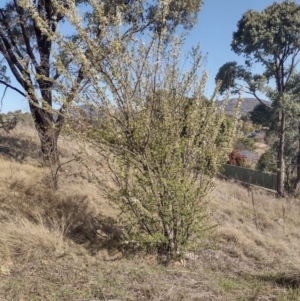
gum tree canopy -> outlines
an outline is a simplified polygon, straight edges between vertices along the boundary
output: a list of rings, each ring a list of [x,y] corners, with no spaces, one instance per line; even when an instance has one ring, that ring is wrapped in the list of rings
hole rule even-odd
[[[1,72],[0,83],[18,92],[26,98],[40,138],[43,155],[47,162],[51,164],[58,164],[57,141],[65,119],[65,113],[72,101],[76,100],[76,96],[86,90],[89,84],[80,65],[74,63],[74,59],[68,48],[68,40],[75,44],[81,49],[83,54],[88,57],[89,49],[85,49],[81,41],[83,32],[89,34],[90,39],[98,40],[93,46],[99,47],[99,59],[108,58],[113,51],[113,46],[119,44],[119,50],[138,33],[147,31],[158,32],[165,30],[172,33],[179,24],[187,30],[195,24],[203,0],[184,0],[178,1],[156,0],[152,1],[142,0],[8,0],[0,9],[0,51],[2,58],[2,71],[8,66],[15,81],[11,84],[5,73]],[[117,27],[121,28],[118,35],[106,37]],[[69,26],[67,30],[61,30],[63,21],[65,26]],[[68,76],[60,70],[69,70]],[[162,20],[162,11],[167,11]],[[77,13],[77,19],[73,17]],[[73,15],[72,21],[69,15]]]
[[[278,127],[277,129],[279,141],[277,160],[278,190],[278,194],[282,196],[284,193],[284,151],[286,124],[286,119],[290,116],[292,103],[295,103],[293,93],[289,85],[296,73],[296,69],[300,47],[300,6],[293,1],[286,0],[280,3],[275,2],[260,12],[252,10],[247,11],[238,22],[237,29],[233,34],[231,48],[236,54],[245,56],[245,63],[242,67],[235,62],[230,62],[223,65],[216,76],[216,80],[222,80],[221,91],[231,89],[234,93],[239,87],[239,79],[245,84],[248,92],[258,99],[261,103],[265,105],[258,96],[258,92],[262,93],[272,100],[272,110],[278,117]],[[264,68],[263,72],[259,74],[252,74],[251,67],[256,63]]]

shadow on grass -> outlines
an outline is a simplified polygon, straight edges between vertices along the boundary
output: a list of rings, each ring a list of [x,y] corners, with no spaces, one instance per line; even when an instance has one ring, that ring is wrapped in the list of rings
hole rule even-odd
[[[15,180],[10,183],[7,188],[8,194],[0,198],[0,211],[4,211],[0,218],[0,222],[13,216],[24,218],[37,225],[41,223],[50,230],[59,230],[63,236],[84,247],[91,255],[95,255],[101,250],[105,249],[110,254],[115,254],[115,251],[119,251],[126,257],[130,256],[137,251],[137,245],[124,242],[124,228],[113,218],[96,213],[87,196],[81,195],[72,195],[64,196],[40,184],[34,183],[30,185],[19,180]]]
[[[23,163],[25,159],[29,157],[35,159],[41,158],[42,156],[41,155],[40,146],[36,143],[27,139],[24,139],[15,137],[3,136],[1,134],[0,139],[0,154],[7,158],[8,159],[12,159],[20,163]]]
[[[262,281],[274,283],[282,287],[290,289],[299,289],[300,287],[300,271],[292,271],[290,272],[286,272],[274,274],[258,276],[256,276],[257,279]]]
[[[77,244],[81,245],[89,252],[91,256],[95,256],[100,250],[106,250],[108,254],[113,256],[117,252],[115,251],[121,252],[124,257],[130,257],[140,251],[140,249],[136,244],[125,242],[123,228],[114,218],[105,216],[101,214],[94,216],[88,205],[88,199],[83,196],[80,202],[69,199],[64,203],[55,208],[55,213],[51,215],[57,214],[56,219],[60,219],[66,222],[66,228],[63,234]]]
[[[245,280],[249,283],[253,281],[257,282],[262,282],[274,284],[286,289],[299,290],[300,286],[300,271],[293,271],[278,273],[273,273],[258,275],[250,275],[242,273],[239,276]]]
[[[121,251],[125,256],[133,254],[136,246],[124,242],[123,226],[119,224],[117,220],[100,214],[96,214],[87,196],[79,195],[64,195],[49,189],[49,186],[42,182],[37,182],[29,184],[21,180],[14,180],[7,184],[7,194],[0,203],[0,208],[5,210],[6,214],[0,216],[0,221],[13,216],[18,216],[23,217],[37,224],[42,221],[49,229],[59,228],[64,236],[85,247],[91,254],[95,254],[102,249],[106,249],[108,252]],[[30,159],[36,160],[42,162],[42,155],[40,149],[40,145],[34,141],[25,138],[8,136],[0,134],[0,154],[9,160],[13,160],[19,163],[23,163]],[[6,200],[10,202],[5,204]],[[2,197],[0,195],[0,202]]]

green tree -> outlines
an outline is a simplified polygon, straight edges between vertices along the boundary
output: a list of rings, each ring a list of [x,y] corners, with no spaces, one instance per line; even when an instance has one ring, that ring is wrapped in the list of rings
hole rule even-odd
[[[71,54],[73,46],[79,50],[77,55],[91,55],[93,51],[83,46],[81,31],[85,31],[85,37],[93,41],[93,48],[97,47],[97,59],[109,64],[107,58],[116,56],[137,33],[149,30],[160,34],[165,30],[170,33],[179,25],[183,25],[186,29],[191,27],[195,22],[202,0],[177,1],[95,0],[8,0],[0,10],[0,52],[5,63],[0,71],[0,83],[18,92],[28,100],[29,106],[41,143],[42,151],[46,160],[52,164],[58,162],[57,141],[66,117],[66,113],[70,105],[89,86],[89,78],[84,76],[85,72],[82,68],[82,62],[77,66]],[[5,66],[9,68],[18,85],[13,86],[2,74],[2,70]],[[60,31],[61,22],[68,22],[73,33],[69,36]],[[118,35],[110,36],[108,35],[121,25],[123,26]],[[77,5],[86,5],[85,13]],[[58,105],[59,109],[54,109],[54,104]],[[79,8],[79,14],[75,8]]]
[[[231,45],[232,49],[236,54],[245,56],[245,66],[240,66],[234,62],[227,63],[221,67],[216,77],[216,80],[223,80],[221,87],[221,92],[229,89],[236,90],[239,86],[239,80],[242,80],[247,86],[247,92],[255,96],[258,101],[266,106],[258,95],[258,91],[264,94],[273,101],[272,106],[273,113],[277,115],[278,121],[277,126],[277,130],[279,141],[277,153],[277,166],[278,194],[284,196],[284,181],[285,169],[284,152],[286,125],[286,120],[290,112],[289,105],[292,100],[290,96],[291,92],[289,85],[295,71],[298,62],[297,58],[300,48],[300,6],[293,1],[284,1],[280,3],[276,2],[266,8],[261,13],[250,9],[242,16],[237,25],[237,31],[233,32],[233,37]],[[254,63],[258,63],[264,67],[264,71],[260,74],[252,74],[251,69]]]
[[[19,121],[16,115],[16,114],[7,115],[3,114],[0,114],[0,129],[5,131],[8,132],[15,128]]]
[[[239,138],[238,138],[234,145],[234,148],[238,151],[246,150],[250,151],[254,151],[256,147],[255,146],[254,140],[251,138],[245,137],[241,137]]]
[[[233,128],[237,126],[236,123],[235,116],[232,116],[226,115],[222,122],[221,121],[220,129],[217,136],[217,140],[216,141],[218,145],[222,145],[224,143],[228,143],[232,138],[230,134]]]
[[[274,157],[274,153],[272,150],[268,150],[263,154],[262,154],[257,163],[256,168],[258,170],[269,172],[273,172],[276,173],[276,154]]]
[[[272,109],[264,104],[259,104],[254,107],[253,111],[250,112],[250,119],[253,123],[254,124],[259,125],[264,127],[274,127],[274,125],[272,126],[272,122],[274,118],[274,115]]]

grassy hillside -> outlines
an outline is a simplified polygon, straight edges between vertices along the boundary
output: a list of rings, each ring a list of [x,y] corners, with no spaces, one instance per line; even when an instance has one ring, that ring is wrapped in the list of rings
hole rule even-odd
[[[217,225],[206,246],[192,253],[187,254],[185,263],[175,262],[164,265],[158,262],[154,254],[144,254],[121,239],[122,227],[117,223],[118,211],[110,205],[92,183],[87,172],[75,161],[65,165],[59,173],[59,186],[57,191],[51,190],[52,178],[50,170],[41,165],[38,148],[38,141],[35,131],[28,126],[20,126],[9,134],[1,133],[0,142],[0,300],[34,301],[39,300],[154,300],[208,300],[273,300],[280,301],[300,300],[299,288],[300,282],[300,218],[300,201],[296,199],[278,199],[271,193],[254,187],[252,191],[235,183],[217,180],[215,189],[210,197],[211,208],[214,212],[211,223]],[[71,160],[76,147],[75,143],[67,137],[62,137],[59,142],[63,163]]]

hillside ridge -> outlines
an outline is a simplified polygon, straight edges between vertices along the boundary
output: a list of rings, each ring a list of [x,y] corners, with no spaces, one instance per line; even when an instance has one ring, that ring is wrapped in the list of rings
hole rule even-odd
[[[261,103],[255,98],[244,98],[244,99],[240,107],[240,113],[241,115],[245,115],[252,111],[253,111],[254,107]],[[225,107],[225,112],[229,114],[234,112],[235,107],[238,100],[238,98],[230,98],[228,102]],[[266,100],[263,100],[264,103],[269,104],[270,104],[270,102]],[[223,100],[218,102],[220,103],[220,105],[225,101]]]

